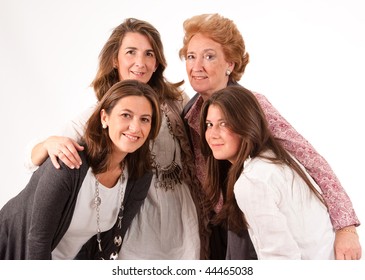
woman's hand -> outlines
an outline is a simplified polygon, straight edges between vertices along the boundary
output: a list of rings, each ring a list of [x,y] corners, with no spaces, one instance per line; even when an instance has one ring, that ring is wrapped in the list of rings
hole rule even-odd
[[[59,163],[57,159],[58,158],[70,168],[72,169],[79,168],[82,163],[81,159],[77,151],[81,151],[85,148],[80,145],[74,140],[70,138],[61,136],[51,136],[44,141],[42,146],[47,152],[55,168],[59,169],[60,167]]]
[[[335,256],[336,260],[357,260],[361,259],[362,250],[360,244],[358,235],[356,231],[356,226],[349,226],[336,231],[335,244],[334,242]]]

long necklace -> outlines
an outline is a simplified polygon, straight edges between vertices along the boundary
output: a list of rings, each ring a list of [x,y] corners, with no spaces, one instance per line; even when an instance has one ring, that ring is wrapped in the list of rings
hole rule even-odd
[[[101,198],[99,194],[99,184],[100,184],[97,176],[96,175],[95,185],[95,189],[94,204],[96,211],[97,234],[97,238],[98,248],[100,255],[102,252],[101,236],[100,219],[100,206],[102,202]],[[120,195],[120,204],[118,218],[118,228],[121,229],[122,222],[124,209],[124,205],[123,202],[124,198],[125,190],[122,186],[125,180],[124,169],[124,164],[122,168],[122,173],[120,178],[119,181],[119,187],[118,191]],[[118,236],[115,236],[113,241],[117,247],[121,246],[122,242],[122,238],[120,235],[116,235]],[[118,252],[114,252],[110,255],[110,259],[117,259],[118,255]]]
[[[155,186],[156,188],[161,187],[166,190],[173,190],[176,184],[181,184],[181,180],[182,170],[181,168],[175,160],[176,152],[176,140],[172,130],[172,125],[167,113],[168,108],[165,103],[165,106],[161,106],[163,112],[166,119],[167,126],[169,133],[172,137],[172,141],[174,141],[174,154],[172,162],[166,166],[161,166],[155,159],[156,154],[153,157],[153,165],[155,169],[156,175]]]

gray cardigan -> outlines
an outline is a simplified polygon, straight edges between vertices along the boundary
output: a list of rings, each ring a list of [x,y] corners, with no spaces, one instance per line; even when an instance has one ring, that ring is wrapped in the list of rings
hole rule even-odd
[[[73,215],[78,193],[89,167],[84,152],[79,152],[83,163],[79,169],[71,169],[62,163],[59,170],[55,169],[49,158],[33,174],[27,186],[15,197],[10,200],[0,211],[0,259],[51,259],[51,253],[62,238],[69,226]],[[124,213],[122,227],[120,232],[123,238],[130,224],[132,220],[139,210],[147,194],[152,177],[152,171],[136,181],[128,180],[124,200]],[[103,255],[97,254],[96,240],[95,235],[86,243],[78,254],[77,259],[92,259],[102,257],[108,259],[110,255],[115,249],[113,241],[116,224],[112,229],[102,234]]]

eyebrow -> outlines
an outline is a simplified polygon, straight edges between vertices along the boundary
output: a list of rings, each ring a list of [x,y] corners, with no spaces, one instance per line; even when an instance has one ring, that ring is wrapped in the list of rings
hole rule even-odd
[[[123,49],[128,50],[126,49],[138,50],[138,48],[134,47],[126,47]],[[152,49],[147,49],[146,51],[150,52],[154,52],[154,50]]]
[[[122,108],[119,113],[128,112],[134,114],[135,114],[134,111],[133,111],[130,109],[126,108]],[[140,116],[144,117],[148,116],[146,117],[152,117],[152,115],[150,114],[144,114]]]
[[[214,51],[215,52],[217,51],[211,48],[207,48],[209,49],[204,49],[203,52]],[[189,51],[186,53],[194,53],[194,51]]]
[[[224,118],[220,118],[222,119],[219,119],[215,122],[219,122],[223,121],[227,122],[228,121]],[[206,118],[206,120],[204,121],[208,122],[212,122],[212,121]]]

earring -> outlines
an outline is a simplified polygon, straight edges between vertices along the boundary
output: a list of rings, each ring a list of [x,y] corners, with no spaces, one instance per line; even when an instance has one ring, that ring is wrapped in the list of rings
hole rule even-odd
[[[231,72],[228,68],[226,71],[226,76],[228,76],[232,73]]]
[[[107,128],[107,124],[103,123],[105,124],[102,124],[102,128],[105,129]]]

